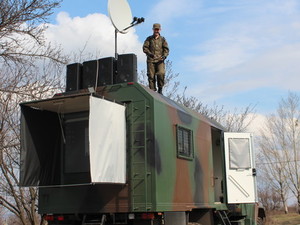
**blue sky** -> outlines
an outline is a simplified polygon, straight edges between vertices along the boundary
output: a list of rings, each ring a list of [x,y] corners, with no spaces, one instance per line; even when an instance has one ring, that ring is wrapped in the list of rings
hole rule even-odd
[[[145,68],[145,57],[141,49],[143,42],[151,33],[152,24],[158,22],[162,24],[162,34],[168,41],[170,48],[170,55],[168,59],[172,61],[174,71],[179,74],[179,80],[182,86],[187,86],[188,94],[197,97],[201,101],[208,104],[224,105],[228,109],[245,107],[250,104],[257,104],[256,108],[258,113],[267,114],[275,111],[280,98],[287,96],[289,90],[300,94],[300,0],[159,0],[146,1],[136,0],[127,0],[131,7],[132,15],[145,18],[145,23],[135,27],[126,34],[118,34],[118,53],[135,53],[138,57],[138,71]],[[61,7],[57,9],[51,17],[47,37],[52,42],[61,44],[67,53],[74,52],[84,49],[88,53],[101,57],[114,56],[114,29],[108,17],[107,0],[63,0]]]

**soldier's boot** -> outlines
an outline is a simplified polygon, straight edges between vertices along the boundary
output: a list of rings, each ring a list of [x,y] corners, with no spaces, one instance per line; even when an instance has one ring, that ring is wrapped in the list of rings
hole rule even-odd
[[[158,91],[159,94],[163,95],[162,90],[162,88],[159,88]]]
[[[149,88],[154,91],[158,91],[157,90],[156,86],[152,83],[149,83]]]

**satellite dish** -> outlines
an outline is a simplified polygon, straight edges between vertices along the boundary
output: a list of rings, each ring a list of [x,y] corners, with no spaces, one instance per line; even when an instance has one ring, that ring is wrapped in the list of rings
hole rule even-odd
[[[132,24],[133,19],[130,7],[127,1],[128,0],[108,0],[108,12],[112,23],[117,31],[124,34],[128,32],[128,29]]]
[[[118,59],[117,48],[117,33],[119,32],[123,34],[127,33],[129,29],[130,28],[143,22],[144,22],[144,18],[143,17],[139,18],[135,17],[133,19],[130,7],[127,1],[128,0],[108,0],[108,11],[110,19],[112,23],[115,28],[115,57],[116,61]]]

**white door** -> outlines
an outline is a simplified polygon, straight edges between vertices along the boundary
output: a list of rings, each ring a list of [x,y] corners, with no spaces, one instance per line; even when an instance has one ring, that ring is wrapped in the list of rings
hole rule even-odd
[[[229,204],[244,203],[252,203],[256,202],[256,182],[255,171],[254,156],[252,146],[252,135],[249,133],[229,133],[225,132],[224,135],[225,161],[226,171],[227,199]]]

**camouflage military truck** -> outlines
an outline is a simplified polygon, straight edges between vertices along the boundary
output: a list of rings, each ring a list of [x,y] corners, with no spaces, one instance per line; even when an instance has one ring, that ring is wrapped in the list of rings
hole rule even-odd
[[[39,213],[47,220],[49,225],[64,224],[148,224],[183,225],[190,223],[205,225],[228,224],[243,224],[247,225],[262,224],[265,216],[257,204],[254,160],[250,133],[227,133],[220,124],[173,101],[137,83],[135,78],[121,80],[121,83],[102,84],[93,86],[98,76],[111,76],[111,73],[98,74],[99,68],[94,71],[96,75],[93,85],[83,87],[77,84],[83,83],[86,69],[75,71],[68,69],[67,88],[73,75],[82,77],[77,82],[75,90],[68,90],[49,99],[21,103],[21,133],[22,143],[20,181],[21,186],[39,186]],[[115,68],[116,62],[108,66]],[[112,68],[113,76],[117,76]]]

